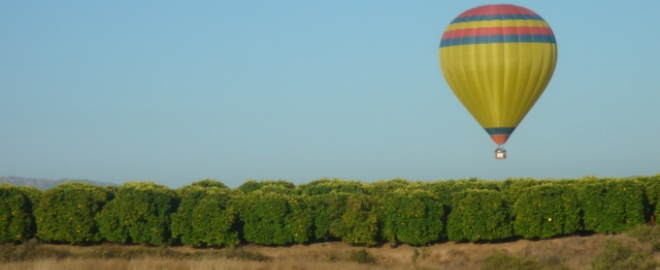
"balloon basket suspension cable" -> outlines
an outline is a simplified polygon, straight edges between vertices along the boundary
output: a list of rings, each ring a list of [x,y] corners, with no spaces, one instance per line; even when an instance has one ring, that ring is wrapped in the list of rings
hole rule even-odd
[[[498,145],[497,149],[495,151],[495,159],[506,159],[506,150],[500,145]]]

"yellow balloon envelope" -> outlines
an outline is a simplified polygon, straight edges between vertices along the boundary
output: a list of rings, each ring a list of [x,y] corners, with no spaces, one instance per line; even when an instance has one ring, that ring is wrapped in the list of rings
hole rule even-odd
[[[496,144],[503,145],[540,96],[548,84],[555,69],[557,57],[557,47],[554,35],[548,24],[536,13],[523,7],[503,4],[476,7],[461,14],[448,26],[442,37],[439,50],[440,65],[444,76],[451,89],[463,105],[488,133]]]

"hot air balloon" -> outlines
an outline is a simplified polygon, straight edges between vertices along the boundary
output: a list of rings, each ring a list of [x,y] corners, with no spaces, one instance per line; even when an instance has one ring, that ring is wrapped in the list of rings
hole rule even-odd
[[[554,71],[557,59],[557,46],[553,31],[542,17],[527,8],[506,4],[480,6],[463,12],[451,22],[443,34],[439,49],[439,60],[443,75],[455,95],[469,112],[486,131],[497,145],[496,159],[506,159],[506,152],[502,147],[548,85]]]

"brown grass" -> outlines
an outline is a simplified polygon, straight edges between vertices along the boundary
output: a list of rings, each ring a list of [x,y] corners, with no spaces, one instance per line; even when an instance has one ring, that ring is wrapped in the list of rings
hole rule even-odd
[[[200,270],[245,269],[327,269],[335,270],[370,269],[481,269],[485,258],[494,254],[506,254],[539,262],[551,269],[591,269],[591,261],[602,248],[607,239],[616,240],[633,249],[648,252],[654,260],[660,260],[660,256],[649,243],[641,242],[627,235],[612,235],[575,236],[539,241],[521,240],[512,242],[483,244],[465,243],[445,243],[424,247],[415,247],[404,245],[393,248],[388,245],[368,248],[350,246],[340,242],[322,243],[284,247],[269,247],[250,245],[232,249],[195,249],[187,247],[161,248],[127,247],[107,245],[86,247],[54,245],[39,245],[41,249],[57,250],[70,255],[66,258],[32,259],[0,263],[0,269],[91,269],[95,270],[142,269]],[[363,250],[367,251],[365,255],[374,259],[375,263],[361,263],[352,258]],[[123,249],[134,249],[123,253],[133,256],[124,257],[115,255],[98,258],[98,254],[115,254]]]

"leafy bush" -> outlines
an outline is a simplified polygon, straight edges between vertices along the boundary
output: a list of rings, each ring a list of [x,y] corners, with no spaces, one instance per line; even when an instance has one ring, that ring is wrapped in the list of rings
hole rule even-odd
[[[49,242],[58,242],[75,244],[99,242],[102,238],[99,232],[96,216],[110,199],[112,195],[109,189],[86,183],[74,182],[65,183],[44,191],[39,204],[35,210],[36,223],[37,227],[37,235],[41,240]]]
[[[383,225],[382,232],[383,238],[387,240],[391,243],[397,243],[399,242],[414,245],[423,245],[438,241],[443,232],[445,219],[443,206],[429,191],[415,190],[400,190],[383,197],[380,205],[384,206]]]
[[[231,195],[231,191],[225,185],[213,180],[204,180],[182,188],[176,191],[181,202],[176,212],[172,214],[172,238],[179,241],[185,245],[190,245],[195,247],[214,246],[236,246],[240,241],[239,237],[238,218],[238,211],[235,206],[232,206]]]
[[[431,182],[426,184],[426,188],[432,191],[439,200],[445,205],[451,207],[452,203],[452,194],[460,192],[470,189],[487,190],[500,191],[502,188],[502,183],[499,181],[491,181],[479,180],[475,178],[470,179],[439,181]]]
[[[638,181],[627,179],[621,179],[617,180],[589,180],[578,183],[578,188],[581,208],[583,212],[583,222],[585,230],[600,233],[617,233],[626,231],[637,226],[645,223],[646,209],[644,190],[644,186]]]
[[[452,211],[452,200],[453,194],[461,192],[470,189],[488,190],[499,191],[502,187],[502,183],[499,181],[491,181],[479,180],[475,178],[470,179],[439,181],[421,184],[423,189],[431,191],[437,199],[443,206],[445,215],[448,216]],[[444,229],[440,239],[447,239],[448,237]]]
[[[293,183],[283,180],[278,180],[274,181],[270,180],[266,180],[258,182],[254,180],[248,180],[236,189],[239,191],[247,194],[259,190],[266,192],[275,192],[285,194],[290,194],[294,192],[295,185]],[[261,190],[265,188],[266,190]]]
[[[32,237],[35,232],[34,229],[34,220],[32,212],[32,206],[28,197],[19,189],[11,185],[5,184],[0,184],[0,243],[13,242],[20,242]]]
[[[338,179],[329,179],[325,178],[323,179],[315,180],[310,182],[310,183],[299,185],[296,188],[299,194],[306,195],[322,195],[334,193],[344,193],[348,194],[359,193],[364,193],[365,191],[362,183],[358,181],[346,181]]]
[[[345,193],[338,193],[332,192],[332,193],[309,196],[304,196],[303,199],[309,209],[312,220],[312,238],[318,240],[331,240],[340,236],[333,233],[342,220],[342,216],[346,211],[347,199],[349,195]]]
[[[312,218],[307,208],[296,198],[290,195],[271,192],[254,191],[238,198],[239,215],[243,223],[243,236],[245,240],[251,243],[267,245],[286,245],[294,242],[302,243],[307,241],[311,233]]]
[[[228,192],[212,194],[202,199],[194,209],[191,221],[193,231],[193,235],[198,237],[196,242],[190,245],[197,246],[237,246],[240,242],[239,235],[239,231],[237,227],[238,216],[238,212],[236,208],[230,204]]]
[[[288,226],[290,226],[293,237],[294,242],[300,244],[308,242],[312,237],[312,228],[314,220],[313,219],[310,207],[305,203],[306,199],[303,197],[296,196],[292,196],[288,198],[290,213],[287,217],[286,221]]]
[[[577,180],[552,180],[508,179],[504,181],[486,181],[475,179],[428,182],[409,182],[401,178],[364,184],[356,181],[322,179],[298,186],[283,180],[258,182],[251,180],[233,190],[215,180],[202,180],[175,191],[153,183],[127,183],[121,187],[102,188],[83,183],[67,184],[42,192],[33,188],[0,186],[0,242],[19,242],[36,234],[42,241],[79,244],[105,241],[126,244],[164,245],[178,243],[194,246],[234,246],[241,240],[256,244],[277,245],[339,239],[352,245],[374,245],[384,242],[423,245],[446,239],[454,241],[487,241],[508,239],[515,233],[526,238],[546,238],[578,232],[617,233],[627,231],[644,223],[654,216],[660,202],[660,175],[619,179],[598,179],[590,176]],[[660,241],[650,243],[660,250]]]
[[[655,175],[647,177],[638,177],[635,179],[644,185],[644,193],[646,197],[648,206],[648,215],[653,217],[653,222],[660,222],[659,217],[660,219],[660,174]]]
[[[202,246],[202,238],[193,232],[192,220],[193,218],[193,212],[197,206],[200,200],[213,191],[218,189],[204,185],[198,185],[194,184],[180,188],[176,192],[179,199],[179,204],[175,212],[171,216],[171,237],[173,242],[180,243],[185,245],[198,246]]]
[[[117,191],[116,197],[106,205],[98,216],[99,225],[99,229],[102,235],[107,241],[124,244],[141,244],[157,246],[169,244],[171,239],[170,225],[171,227],[170,216],[176,207],[177,200],[174,191],[164,186],[149,182],[128,182],[121,186]]]
[[[383,196],[401,189],[406,189],[412,184],[408,181],[400,178],[390,179],[392,180],[383,181],[383,180],[370,183],[364,184],[364,188],[367,194],[374,196]]]
[[[510,178],[503,181],[502,186],[502,192],[503,198],[508,204],[512,205],[517,201],[519,196],[525,189],[543,184],[542,181],[537,180],[529,178],[524,178],[516,179]]]
[[[27,198],[32,210],[31,209],[32,214],[36,208],[39,204],[41,199],[42,193],[43,192],[34,187],[28,186],[15,186],[12,188],[14,188],[21,192]]]
[[[491,190],[481,190],[471,189],[453,194],[452,212],[449,215],[447,225],[447,233],[450,241],[461,241],[466,240],[474,242],[481,241],[503,240],[513,236],[512,230],[511,217],[500,192]]]
[[[512,212],[515,218],[513,225],[515,234],[528,239],[544,239],[562,235],[568,235],[577,232],[581,230],[581,220],[577,192],[571,185],[561,185],[554,183],[548,183],[523,189],[513,207]]]
[[[356,245],[360,244],[365,245],[374,245],[378,243],[377,234],[378,236],[378,217],[375,209],[375,203],[372,198],[364,194],[350,194],[347,200],[346,211],[342,216],[341,220],[336,226],[330,228],[332,234],[341,238],[343,242]]]
[[[194,185],[181,188],[178,193],[181,201],[176,213],[172,214],[172,235],[174,239],[180,239],[184,245],[190,245],[195,247],[214,246],[235,246],[240,242],[238,224],[238,212],[235,207],[231,205],[231,191],[225,187],[214,185]]]
[[[210,179],[205,179],[193,183],[189,186],[195,187],[208,188],[213,188],[224,189],[229,190],[229,187],[228,187],[223,183],[216,180]]]

